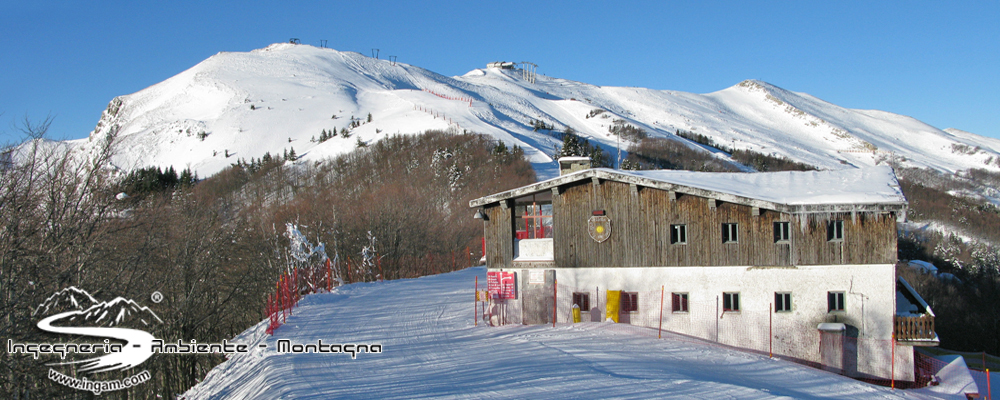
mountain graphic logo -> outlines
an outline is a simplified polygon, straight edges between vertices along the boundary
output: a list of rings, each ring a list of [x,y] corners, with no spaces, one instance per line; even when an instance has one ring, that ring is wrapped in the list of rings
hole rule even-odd
[[[53,363],[47,365],[79,365],[78,371],[92,373],[130,369],[143,363],[153,354],[152,343],[155,337],[143,330],[163,322],[154,312],[130,299],[118,297],[110,301],[99,302],[85,290],[74,287],[67,287],[51,296],[36,308],[32,316],[43,317],[37,324],[38,328],[44,331],[57,334],[85,336],[124,342],[119,351],[107,353],[99,357]]]

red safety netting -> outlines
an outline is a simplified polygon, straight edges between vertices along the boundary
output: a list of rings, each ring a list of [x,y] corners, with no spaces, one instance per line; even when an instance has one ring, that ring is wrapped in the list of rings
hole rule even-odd
[[[292,315],[292,310],[296,305],[303,295],[314,293],[324,290],[329,291],[334,287],[336,280],[331,262],[328,258],[321,268],[310,268],[296,269],[289,273],[282,274],[277,280],[274,293],[268,296],[265,312],[269,319],[269,323],[266,332],[271,334],[286,321],[288,316]]]

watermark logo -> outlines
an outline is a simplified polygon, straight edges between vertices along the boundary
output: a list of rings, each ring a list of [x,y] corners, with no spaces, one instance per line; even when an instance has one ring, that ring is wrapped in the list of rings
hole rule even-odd
[[[96,343],[15,343],[11,340],[7,341],[7,353],[32,354],[36,360],[41,355],[58,355],[59,361],[46,364],[51,367],[72,366],[79,372],[91,374],[129,369],[139,366],[153,355],[153,343],[157,338],[144,330],[162,321],[154,312],[130,299],[118,297],[110,301],[99,302],[83,289],[68,287],[52,295],[34,310],[33,316],[42,318],[36,326],[43,331],[60,335],[72,335],[98,339]],[[142,383],[149,379],[148,371],[117,381],[95,381],[73,378],[50,368],[48,377],[56,382],[70,387],[91,391],[97,394],[108,391],[124,389]],[[82,355],[80,359],[67,355]]]
[[[79,364],[79,372],[103,372],[128,369],[138,366],[152,356],[152,343],[157,338],[145,331],[129,328],[138,325],[146,328],[153,323],[162,323],[161,319],[147,307],[141,306],[132,300],[119,297],[107,302],[98,302],[84,290],[73,287],[68,287],[50,297],[36,309],[35,315],[47,316],[37,323],[39,329],[51,333],[101,338],[108,344],[112,338],[125,343],[115,346],[112,352],[99,357],[73,361],[60,362],[59,365]]]
[[[16,343],[8,338],[6,345],[7,354],[30,354],[33,358],[58,359],[47,363],[49,380],[74,389],[90,391],[96,394],[129,388],[150,380],[151,374],[145,370],[118,380],[90,380],[86,377],[72,377],[54,368],[68,368],[88,375],[132,369],[147,361],[154,354],[221,354],[248,353],[255,349],[268,350],[268,343],[261,342],[255,346],[224,340],[220,343],[199,343],[195,340],[167,343],[145,331],[163,322],[152,310],[130,299],[118,297],[110,301],[98,301],[83,289],[68,287],[52,295],[36,308],[32,315],[41,319],[36,325],[40,330],[58,335],[91,338],[90,342],[82,341],[51,343]],[[382,346],[376,343],[362,344],[329,344],[319,340],[314,344],[300,344],[283,339],[277,341],[275,350],[279,353],[344,353],[356,360],[358,353],[382,353]],[[163,300],[163,294],[155,291],[150,298],[155,304]]]

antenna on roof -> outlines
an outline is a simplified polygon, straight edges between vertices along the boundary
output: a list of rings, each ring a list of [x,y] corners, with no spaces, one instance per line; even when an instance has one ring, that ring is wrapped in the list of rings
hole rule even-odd
[[[380,49],[374,48],[372,50],[373,58],[379,59],[378,58],[378,56]]]
[[[289,43],[294,44],[301,44],[300,39],[296,38],[290,38]]]

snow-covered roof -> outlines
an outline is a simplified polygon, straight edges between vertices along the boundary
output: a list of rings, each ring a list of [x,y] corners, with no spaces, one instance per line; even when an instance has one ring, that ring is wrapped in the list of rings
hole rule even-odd
[[[557,161],[561,162],[582,161],[591,161],[590,157],[574,156],[565,156],[567,157],[562,157],[557,160]]]
[[[581,180],[592,179],[615,181],[694,195],[739,204],[792,213],[866,211],[905,211],[907,203],[892,168],[885,166],[826,171],[794,171],[751,173],[727,173],[680,171],[672,170],[626,171],[601,168],[584,170],[522,187],[472,200],[469,207],[477,207],[544,190]]]
[[[897,315],[921,314],[925,313],[931,317],[935,316],[931,308],[913,287],[902,277],[897,277],[897,298],[896,302],[897,308]]]

